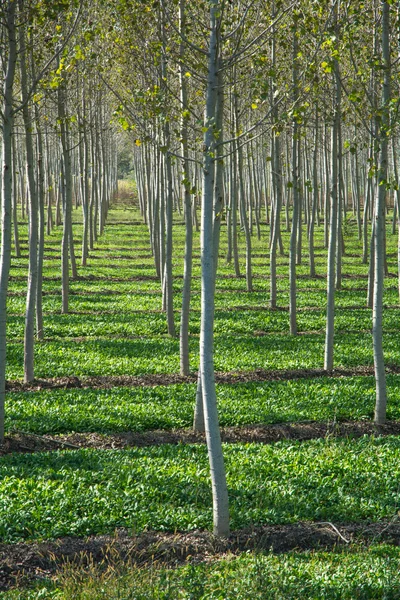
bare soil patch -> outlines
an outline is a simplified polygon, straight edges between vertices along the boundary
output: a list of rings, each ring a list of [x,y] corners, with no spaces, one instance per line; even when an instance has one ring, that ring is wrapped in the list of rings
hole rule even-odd
[[[91,388],[109,389],[116,387],[152,386],[192,383],[197,382],[197,372],[186,377],[175,373],[169,374],[151,374],[139,376],[120,375],[116,376],[93,376],[80,378],[75,376],[41,379],[36,379],[30,383],[25,383],[20,380],[11,380],[6,383],[6,391],[11,392],[38,391],[46,389]],[[361,366],[350,368],[337,368],[331,371],[319,369],[273,370],[257,369],[249,371],[216,372],[216,382],[220,384],[230,384],[254,382],[289,380],[308,378],[328,377],[335,377],[370,376],[374,374],[373,366]],[[386,374],[400,374],[400,366],[396,365],[386,365]]]
[[[0,446],[0,455],[15,453],[31,453],[64,449],[68,450],[84,448],[107,449],[122,449],[132,447],[141,447],[156,446],[166,444],[205,444],[205,435],[188,429],[177,429],[175,430],[154,430],[143,432],[129,432],[102,434],[93,432],[50,435],[43,436],[26,432],[16,431],[6,436],[4,444]],[[346,437],[357,438],[366,435],[382,436],[391,435],[400,435],[400,421],[391,421],[380,427],[369,421],[342,421],[340,422],[310,422],[284,423],[265,425],[253,425],[221,428],[221,437],[223,442],[230,443],[257,443],[268,444],[283,440],[298,440],[303,441],[331,437]]]
[[[264,551],[280,553],[296,550],[337,550],[351,543],[367,545],[374,541],[382,541],[396,545],[400,545],[400,525],[396,522],[386,523],[339,524],[302,522],[294,525],[269,525],[242,530],[234,531],[228,540],[215,538],[210,532],[202,531],[180,532],[176,533],[150,532],[135,536],[125,529],[118,530],[114,536],[108,535],[91,536],[87,538],[66,537],[52,541],[45,541],[38,543],[0,544],[0,591],[16,585],[24,585],[53,576],[67,564],[80,568],[97,565],[102,569],[123,563],[140,565],[153,564],[175,566],[187,561],[198,562],[215,560],[229,553],[238,554],[249,551]]]

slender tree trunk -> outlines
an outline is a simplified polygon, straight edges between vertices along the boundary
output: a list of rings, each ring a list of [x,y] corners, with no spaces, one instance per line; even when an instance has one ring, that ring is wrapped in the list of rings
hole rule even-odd
[[[252,282],[251,253],[251,239],[250,230],[246,214],[246,204],[244,184],[244,176],[243,149],[238,141],[236,144],[237,173],[239,200],[239,204],[242,226],[244,230],[246,245],[246,284],[248,293],[253,291]],[[234,97],[234,104],[236,132],[238,134],[240,127],[238,120],[239,111],[238,110],[237,95],[235,92]]]
[[[325,172],[325,183],[324,206],[324,247],[327,248],[329,247],[329,238],[330,204],[329,200],[330,196],[329,189],[330,191],[330,178],[329,161],[328,138],[328,128],[325,122],[325,139],[324,150]]]
[[[6,311],[8,284],[11,259],[11,248],[12,226],[11,220],[12,202],[12,144],[13,122],[13,91],[17,53],[16,48],[16,28],[15,24],[16,2],[12,0],[7,0],[5,8],[6,23],[2,25],[8,53],[7,60],[4,66],[5,76],[3,86],[2,127],[2,159],[3,163],[2,174],[1,238],[0,263],[0,444],[4,443],[5,399],[6,349]]]
[[[338,186],[338,136],[340,113],[340,88],[339,67],[338,62],[335,58],[334,63],[334,119],[332,129],[331,158],[331,193],[330,216],[329,242],[328,253],[327,278],[327,307],[324,364],[324,370],[333,370],[334,327],[335,293],[335,272],[336,258],[337,234]],[[334,8],[335,27],[337,23],[337,4]]]
[[[273,174],[274,204],[272,227],[272,236],[270,248],[270,309],[276,309],[277,305],[277,277],[276,268],[277,250],[280,231],[280,217],[282,201],[282,176],[280,154],[280,137],[274,134],[273,135],[272,143],[273,147],[273,158],[272,162]]]
[[[50,167],[52,163],[50,159],[49,152],[49,138],[46,128],[45,133],[46,157],[47,185],[46,183],[47,199],[47,209],[46,230],[48,235],[50,235],[53,229],[53,225],[52,202],[54,198],[54,181],[52,171]]]
[[[65,81],[59,85],[58,92],[58,116],[60,125],[62,153],[62,170],[63,174],[62,179],[62,183],[64,195],[63,208],[63,229],[61,255],[62,271],[62,313],[68,313],[69,307],[69,258],[68,254],[70,237],[70,225],[72,218],[71,212],[72,210],[72,189],[71,166],[71,152],[69,147],[68,124],[68,120],[66,115],[65,98]]]
[[[290,288],[289,295],[290,334],[297,335],[297,317],[296,294],[296,269],[297,247],[297,241],[299,214],[299,174],[298,170],[299,160],[299,127],[296,115],[292,125],[292,181],[293,203],[292,228],[291,231],[289,257],[289,284]],[[298,65],[297,61],[298,51],[297,22],[295,15],[295,25],[293,35],[293,84],[294,106],[298,99]]]
[[[18,211],[17,200],[18,198],[16,182],[17,181],[16,174],[16,164],[17,158],[16,151],[15,136],[13,136],[12,141],[12,179],[15,184],[13,185],[12,202],[12,214],[14,238],[14,247],[15,257],[19,259],[20,255],[19,230],[18,227]]]
[[[319,135],[318,137],[319,129],[319,120],[318,105],[316,105],[315,128],[313,163],[313,169],[312,204],[309,227],[309,257],[310,277],[314,278],[316,274],[315,269],[314,242],[314,232],[315,220],[318,204],[318,169]]]
[[[89,215],[89,250],[93,250],[96,237],[96,224],[95,217],[96,195],[97,188],[96,179],[96,163],[95,152],[94,133],[93,128],[91,128],[90,143],[91,169],[91,187],[90,192]]]
[[[215,178],[214,201],[213,245],[214,253],[214,294],[215,292],[215,287],[218,262],[218,257],[220,238],[220,231],[223,207],[224,202],[223,195],[223,163],[221,158],[223,151],[223,117],[224,97],[223,90],[222,71],[218,70],[218,86],[216,104],[216,130],[218,133],[218,142],[216,145]],[[205,426],[202,388],[201,369],[199,371],[196,394],[196,400],[193,424],[193,430],[199,432],[205,432]]]
[[[280,136],[274,127],[272,134],[271,142],[272,146],[271,158],[272,174],[272,183],[274,203],[273,220],[271,223],[272,229],[272,234],[270,248],[270,309],[277,309],[277,254],[278,242],[280,234],[280,221],[282,201],[282,176],[281,155]],[[278,111],[277,85],[273,77],[271,80],[271,91],[272,113],[273,122],[277,125],[279,116]],[[272,32],[271,60],[273,67],[273,71],[275,74],[276,58],[276,42],[275,25]],[[273,15],[275,20],[275,4],[273,4]]]
[[[89,206],[90,202],[89,195],[89,142],[87,133],[86,110],[86,102],[85,91],[83,91],[82,106],[83,112],[82,119],[83,117],[82,128],[83,130],[82,147],[79,148],[81,168],[81,184],[82,206],[83,225],[82,242],[82,253],[81,262],[82,266],[86,266],[88,257],[89,237]]]
[[[296,285],[296,267],[297,245],[297,240],[299,213],[299,193],[298,170],[298,151],[299,147],[298,130],[298,125],[296,121],[293,124],[293,138],[292,161],[292,181],[293,203],[292,226],[290,239],[289,258],[289,306],[290,328],[290,332],[293,336],[297,334],[297,308]]]
[[[368,257],[368,251],[369,247],[368,242],[368,216],[370,208],[372,189],[372,179],[368,176],[366,184],[366,190],[364,203],[363,214],[363,224],[362,228],[363,244],[363,252],[362,263],[367,265]]]
[[[175,328],[173,308],[173,275],[172,270],[173,218],[173,186],[171,160],[171,156],[167,150],[166,161],[166,175],[167,179],[166,210],[166,238],[165,261],[165,271],[164,280],[166,291],[166,311],[168,332],[170,336],[175,336]],[[167,122],[166,127],[166,143],[168,149],[170,142],[169,124]]]
[[[37,290],[38,264],[37,260],[38,242],[38,204],[37,189],[34,174],[34,154],[32,134],[33,124],[31,113],[28,102],[27,61],[25,39],[25,27],[19,27],[19,44],[21,87],[23,106],[22,110],[25,134],[26,161],[28,189],[29,194],[28,215],[29,259],[25,322],[24,345],[24,383],[31,382],[34,378],[34,351],[35,317]],[[20,9],[22,14],[22,0],[19,1]]]
[[[35,106],[35,117],[37,141],[37,155],[38,171],[37,183],[38,205],[38,241],[37,264],[36,308],[36,334],[38,339],[43,339],[43,304],[42,299],[43,277],[44,245],[45,218],[44,177],[43,154],[43,140],[40,125],[39,111],[37,106]]]
[[[229,536],[229,507],[227,485],[218,420],[216,396],[213,352],[214,336],[214,280],[215,264],[213,236],[215,156],[215,141],[213,126],[215,122],[218,78],[218,26],[216,13],[219,9],[218,0],[210,0],[210,31],[208,71],[203,159],[203,181],[202,204],[201,233],[201,321],[200,344],[200,364],[206,437],[210,464],[213,498],[213,510],[214,534],[218,536]]]
[[[338,118],[338,132],[337,136],[338,140],[338,190],[337,199],[338,203],[337,214],[337,233],[336,242],[337,246],[336,251],[336,266],[335,281],[336,289],[340,291],[342,284],[342,264],[343,242],[343,229],[342,225],[343,219],[344,202],[343,185],[343,168],[342,145],[342,136],[341,117]],[[339,106],[339,115],[341,115],[340,104]],[[341,102],[340,97],[338,102]]]
[[[356,147],[354,158],[355,180],[356,205],[355,210],[356,208],[357,229],[358,235],[358,239],[361,240],[362,238],[361,214],[360,211],[361,201],[360,178],[360,174],[358,154],[358,150]]]
[[[394,172],[395,181],[397,186],[395,198],[395,202],[394,206],[396,210],[398,240],[397,245],[397,260],[398,282],[398,287],[399,299],[400,297],[400,191],[398,174],[397,155],[396,146],[397,140],[393,139],[392,142],[393,162]]]
[[[382,318],[383,306],[384,263],[385,247],[384,243],[385,233],[385,215],[386,187],[388,168],[388,142],[389,126],[390,82],[390,47],[389,43],[390,29],[390,3],[383,1],[382,6],[382,54],[384,74],[382,97],[381,118],[379,131],[380,137],[380,158],[378,174],[378,181],[374,220],[375,224],[374,240],[375,256],[373,307],[373,348],[376,385],[375,423],[380,424],[386,423],[386,406],[387,402],[386,391],[386,381],[382,338],[383,334]]]

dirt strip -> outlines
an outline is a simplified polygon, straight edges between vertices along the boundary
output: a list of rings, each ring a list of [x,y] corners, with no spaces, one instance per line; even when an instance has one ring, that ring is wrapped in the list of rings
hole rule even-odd
[[[6,391],[11,392],[40,391],[48,389],[92,388],[101,389],[111,389],[115,387],[134,387],[185,384],[197,382],[197,372],[189,376],[182,376],[176,373],[168,374],[151,374],[139,376],[122,375],[118,376],[92,376],[79,378],[75,376],[44,379],[36,379],[30,383],[24,383],[20,380],[11,380],[6,382]],[[278,381],[327,377],[337,378],[359,376],[370,376],[374,374],[373,366],[360,366],[351,368],[337,368],[331,371],[319,369],[273,370],[257,369],[250,371],[217,372],[215,376],[217,384],[231,384],[270,381]],[[400,374],[400,365],[386,365],[385,369],[387,374]]]
[[[215,538],[210,532],[198,531],[177,533],[149,532],[133,537],[129,531],[121,529],[114,536],[106,535],[93,536],[86,538],[67,537],[56,540],[37,543],[0,544],[0,591],[18,584],[24,585],[56,575],[58,571],[67,565],[73,565],[79,568],[96,565],[103,569],[108,567],[134,564],[143,565],[156,563],[171,566],[175,566],[188,561],[196,562],[209,561],[221,558],[227,553],[238,554],[249,551],[265,551],[279,553],[295,550],[334,550],[352,543],[368,545],[372,542],[384,542],[396,545],[400,545],[400,523],[394,522],[353,524],[301,523],[291,525],[269,525],[236,531],[226,540]]]
[[[91,432],[50,435],[40,435],[27,432],[15,431],[6,436],[4,444],[0,446],[0,456],[13,453],[29,453],[60,450],[74,450],[82,448],[109,449],[124,449],[132,447],[141,447],[156,446],[166,444],[205,444],[205,435],[188,429],[177,429],[175,430],[153,430],[142,432],[129,432],[103,434]],[[252,425],[221,428],[221,438],[224,443],[255,443],[268,444],[283,440],[296,440],[303,441],[315,439],[343,437],[357,438],[367,435],[381,436],[392,435],[400,435],[400,421],[389,421],[384,425],[378,426],[370,421],[311,422],[283,423],[264,425]]]

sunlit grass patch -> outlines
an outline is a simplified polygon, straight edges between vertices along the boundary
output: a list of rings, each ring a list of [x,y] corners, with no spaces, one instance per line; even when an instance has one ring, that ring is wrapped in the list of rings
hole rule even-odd
[[[206,447],[197,445],[166,445],[115,451],[86,449],[27,455],[11,455],[3,457],[0,466],[0,535],[3,541],[10,541],[111,532],[118,527],[126,527],[138,532],[152,529],[169,531],[210,528],[212,520],[208,461]],[[248,444],[224,445],[229,493],[232,530],[257,524],[292,523],[299,521],[329,521],[340,522],[377,521],[397,515],[400,499],[398,482],[400,475],[400,440],[393,436],[376,439],[365,436],[357,440],[324,439],[305,442],[284,441],[271,445]]]

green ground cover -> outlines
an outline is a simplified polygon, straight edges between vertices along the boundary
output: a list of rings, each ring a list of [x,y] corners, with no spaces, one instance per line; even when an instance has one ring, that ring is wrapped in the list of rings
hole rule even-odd
[[[203,445],[164,445],[123,450],[81,450],[4,456],[0,465],[0,537],[9,542],[21,539],[54,538],[69,535],[87,535],[95,533],[113,532],[116,527],[128,527],[134,532],[153,530],[176,531],[210,527],[212,519],[207,451]],[[393,436],[374,439],[367,436],[356,440],[341,440],[325,439],[305,442],[285,441],[271,445],[249,444],[224,444],[224,451],[230,500],[230,514],[233,529],[268,523],[293,523],[306,520],[346,522],[386,520],[396,515],[400,504],[400,440]]]
[[[165,316],[160,310],[152,312],[121,307],[117,308],[110,303],[107,308],[101,309],[95,314],[89,311],[82,313],[71,309],[71,314],[61,316],[54,312],[46,314],[45,337],[69,337],[84,336],[89,337],[112,336],[117,334],[129,336],[136,335],[152,336],[166,334],[167,330]],[[227,334],[246,334],[250,336],[254,333],[288,333],[288,311],[246,310],[237,309],[227,310],[217,309],[215,313],[215,323],[216,335]],[[349,331],[371,330],[372,326],[371,309],[336,310],[336,323],[337,331]],[[324,331],[326,315],[324,310],[303,310],[298,315],[298,332]],[[9,320],[9,335],[15,338],[23,337],[24,327],[24,317],[11,314]],[[386,309],[385,313],[384,326],[387,331],[400,331],[400,324],[397,310]],[[189,330],[191,334],[200,334],[200,314],[198,310],[192,314]],[[178,327],[180,321],[178,313],[175,320]]]
[[[166,386],[101,389],[72,389],[44,390],[40,392],[8,393],[6,408],[6,424],[7,428],[42,434],[53,434],[69,432],[99,432],[103,433],[191,427],[196,386],[192,383]],[[337,378],[321,377],[315,379],[227,384],[217,385],[219,418],[222,426],[233,426],[303,421],[328,421],[348,419],[359,420],[370,420],[373,416],[375,397],[375,382],[373,377],[355,377]],[[400,376],[392,375],[387,378],[389,401],[388,415],[389,419],[400,419]]]
[[[134,567],[115,569],[103,572],[97,570],[77,572],[67,568],[57,583],[41,584],[31,591],[0,593],[1,600],[96,600],[100,598],[111,600],[221,600],[247,600],[251,598],[262,600],[295,600],[302,598],[309,600],[396,600],[400,594],[400,552],[398,548],[374,545],[367,550],[357,548],[335,552],[294,552],[283,555],[247,553],[238,557],[228,556],[222,560],[198,564],[189,564],[174,569],[156,566],[150,569]]]
[[[78,342],[72,339],[44,341],[36,344],[35,355],[35,376],[41,378],[69,375],[83,376],[118,375],[126,374],[137,375],[157,373],[179,373],[179,341],[163,335],[139,337],[135,339],[125,338],[86,338]],[[227,371],[236,370],[251,371],[258,368],[269,369],[299,369],[323,367],[324,333],[319,331],[293,337],[286,333],[262,336],[225,334],[217,335],[215,339],[215,367],[217,371]],[[373,364],[371,334],[367,332],[359,333],[354,330],[337,336],[335,344],[335,367],[353,367]],[[22,339],[8,343],[8,358],[7,375],[9,379],[23,378],[23,354]],[[388,364],[400,365],[400,332],[384,334],[385,357]],[[193,371],[198,368],[198,334],[190,339],[191,364]]]
[[[206,449],[200,444],[109,450],[88,449],[0,457],[0,541],[112,532],[117,527],[127,527],[133,532],[155,529],[174,531],[211,527],[211,497]],[[45,341],[35,344],[35,376],[41,378],[64,376],[140,375],[179,372],[179,342],[167,336],[165,316],[160,312],[161,294],[149,248],[149,235],[136,210],[111,209],[104,235],[98,240],[85,269],[80,266],[81,211],[74,211],[76,248],[79,278],[71,283],[70,314],[61,316],[60,273],[60,227],[46,238],[44,291]],[[294,523],[299,520],[344,522],[373,521],[395,517],[399,511],[400,441],[394,438],[327,439],[305,442],[287,441],[269,445],[224,444],[231,500],[232,528],[264,523]],[[95,573],[92,578],[74,572],[34,590],[0,594],[0,598],[219,598],[264,598],[400,598],[399,549],[375,544],[370,549],[354,547],[342,552],[244,555],[210,563],[191,564],[175,569],[151,568],[132,570],[117,577]],[[323,247],[323,226],[316,229],[316,279],[309,279],[306,232],[303,236],[303,264],[297,267],[298,337],[289,336],[288,293],[288,232],[282,232],[286,255],[278,257],[278,311],[269,311],[269,271],[268,228],[262,223],[262,239],[253,238],[254,292],[246,292],[244,235],[239,238],[241,278],[235,278],[232,264],[226,265],[226,230],[222,227],[220,259],[216,287],[215,366],[218,371],[323,368],[326,297],[326,251]],[[7,394],[6,431],[20,430],[40,434],[79,432],[105,433],[191,427],[196,384],[106,389],[65,389]],[[303,421],[372,420],[376,384],[371,376],[228,384],[217,385],[220,420],[223,426]],[[361,264],[361,245],[353,222],[346,223],[342,289],[336,293],[334,366],[349,367],[372,365],[371,310],[366,308],[368,266]],[[23,378],[23,336],[27,263],[26,225],[21,226],[23,258],[13,261],[10,281],[7,378]],[[386,364],[400,365],[400,311],[396,278],[385,279],[384,345]],[[200,264],[199,237],[196,233],[194,248],[194,272],[190,332],[191,370],[197,371],[200,316]],[[181,300],[184,242],[184,227],[178,217],[174,226],[174,305],[177,328]],[[388,376],[388,419],[400,419],[399,375]],[[396,274],[396,238],[388,233],[387,244],[389,273]]]

